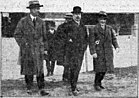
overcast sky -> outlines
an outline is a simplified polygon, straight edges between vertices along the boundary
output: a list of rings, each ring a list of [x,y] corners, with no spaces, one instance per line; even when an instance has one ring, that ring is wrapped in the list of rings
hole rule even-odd
[[[71,12],[73,7],[77,5],[82,7],[82,11],[85,12],[100,12],[98,11],[103,10],[109,12],[139,12],[139,1],[137,0],[38,0],[41,2],[39,3],[45,6],[42,8],[41,9],[42,12]],[[28,4],[29,0],[0,0],[0,11],[3,12],[28,12],[29,10],[25,8],[29,5]]]

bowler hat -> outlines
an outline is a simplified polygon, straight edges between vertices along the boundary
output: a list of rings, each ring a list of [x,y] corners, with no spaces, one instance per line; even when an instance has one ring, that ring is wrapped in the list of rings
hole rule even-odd
[[[43,5],[40,5],[38,0],[32,0],[30,1],[29,2],[29,6],[25,8],[27,8],[30,9],[39,7],[43,7]]]
[[[69,18],[72,18],[73,14],[72,13],[68,13],[63,17],[67,19]]]
[[[73,11],[70,13],[82,13],[81,9],[82,11],[81,7],[77,6],[75,6],[74,8],[73,6]]]
[[[103,18],[107,19],[108,17],[107,18],[107,13],[103,11],[100,11],[98,16],[99,18]]]

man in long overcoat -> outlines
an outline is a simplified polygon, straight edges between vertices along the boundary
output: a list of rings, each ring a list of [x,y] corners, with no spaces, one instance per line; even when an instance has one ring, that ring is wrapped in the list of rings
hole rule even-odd
[[[78,78],[82,63],[84,55],[84,53],[87,48],[88,37],[86,28],[82,22],[81,21],[81,16],[82,12],[81,11],[81,7],[77,6],[76,5],[73,9],[72,14],[73,12],[73,20],[66,28],[67,39],[66,40],[66,61],[67,65],[65,65],[70,67],[70,80],[71,88],[73,95],[77,95],[79,94],[79,90],[77,88],[77,84]]]
[[[99,91],[104,88],[101,83],[101,81],[102,81],[104,77],[106,72],[112,73],[113,71],[114,73],[113,56],[113,49],[112,44],[118,53],[119,49],[119,44],[118,46],[116,35],[114,31],[111,26],[107,25],[106,24],[107,15],[104,11],[100,11],[99,15],[97,16],[99,17],[98,20],[99,23],[92,29],[90,29],[89,40],[89,42],[90,52],[93,57],[94,66],[95,76],[94,86],[97,91]]]
[[[69,76],[69,66],[65,66],[67,65],[66,62],[66,54],[65,56],[66,51],[65,48],[66,50],[66,42],[67,38],[65,37],[67,37],[66,26],[67,28],[70,23],[71,21],[72,23],[73,18],[72,17],[72,13],[67,13],[64,18],[65,18],[65,22],[58,26],[56,40],[57,38],[57,43],[59,47],[57,47],[57,63],[58,65],[60,61],[60,64],[62,64],[64,68],[63,74],[63,78],[61,79],[65,82],[69,82],[68,81],[70,77]]]
[[[15,38],[20,48],[21,64],[21,75],[25,75],[25,80],[27,88],[27,93],[31,94],[32,92],[33,80],[33,76],[36,75],[37,79],[37,83],[40,93],[40,95],[48,95],[48,93],[43,90],[44,86],[44,79],[43,62],[43,56],[45,52],[48,53],[46,52],[48,51],[44,51],[44,41],[47,41],[47,39],[45,35],[46,31],[45,25],[43,21],[43,20],[38,17],[39,13],[39,9],[44,5],[40,5],[38,0],[31,0],[33,1],[29,1],[29,6],[26,8],[30,9],[30,14],[25,17],[21,19],[17,25],[14,35],[15,35]],[[48,43],[46,42],[45,42],[46,44]],[[46,45],[45,45],[46,47],[48,46]],[[47,48],[45,49],[47,50]]]

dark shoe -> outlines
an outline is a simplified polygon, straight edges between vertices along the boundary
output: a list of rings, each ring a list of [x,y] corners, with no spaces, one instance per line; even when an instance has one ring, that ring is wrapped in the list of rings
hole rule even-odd
[[[101,91],[101,90],[100,86],[94,86],[94,87],[96,91]]]
[[[53,73],[49,74],[52,76],[53,76]]]
[[[41,90],[40,93],[41,96],[45,96],[50,94],[49,93],[44,91],[45,90]]]
[[[62,78],[63,82],[68,82],[68,79],[64,78],[63,79]]]
[[[74,96],[78,96],[79,95],[79,91],[75,90],[76,91],[72,91],[72,93]]]
[[[105,89],[102,85],[98,86],[102,89]]]
[[[50,76],[50,73],[47,73],[47,76]]]
[[[27,90],[27,93],[30,95],[32,95],[32,90]]]

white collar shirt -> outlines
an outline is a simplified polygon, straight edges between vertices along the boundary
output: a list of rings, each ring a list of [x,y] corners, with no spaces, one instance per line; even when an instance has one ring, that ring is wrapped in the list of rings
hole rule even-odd
[[[31,13],[30,16],[33,22],[33,18],[34,19],[36,20],[36,16],[35,18]]]

